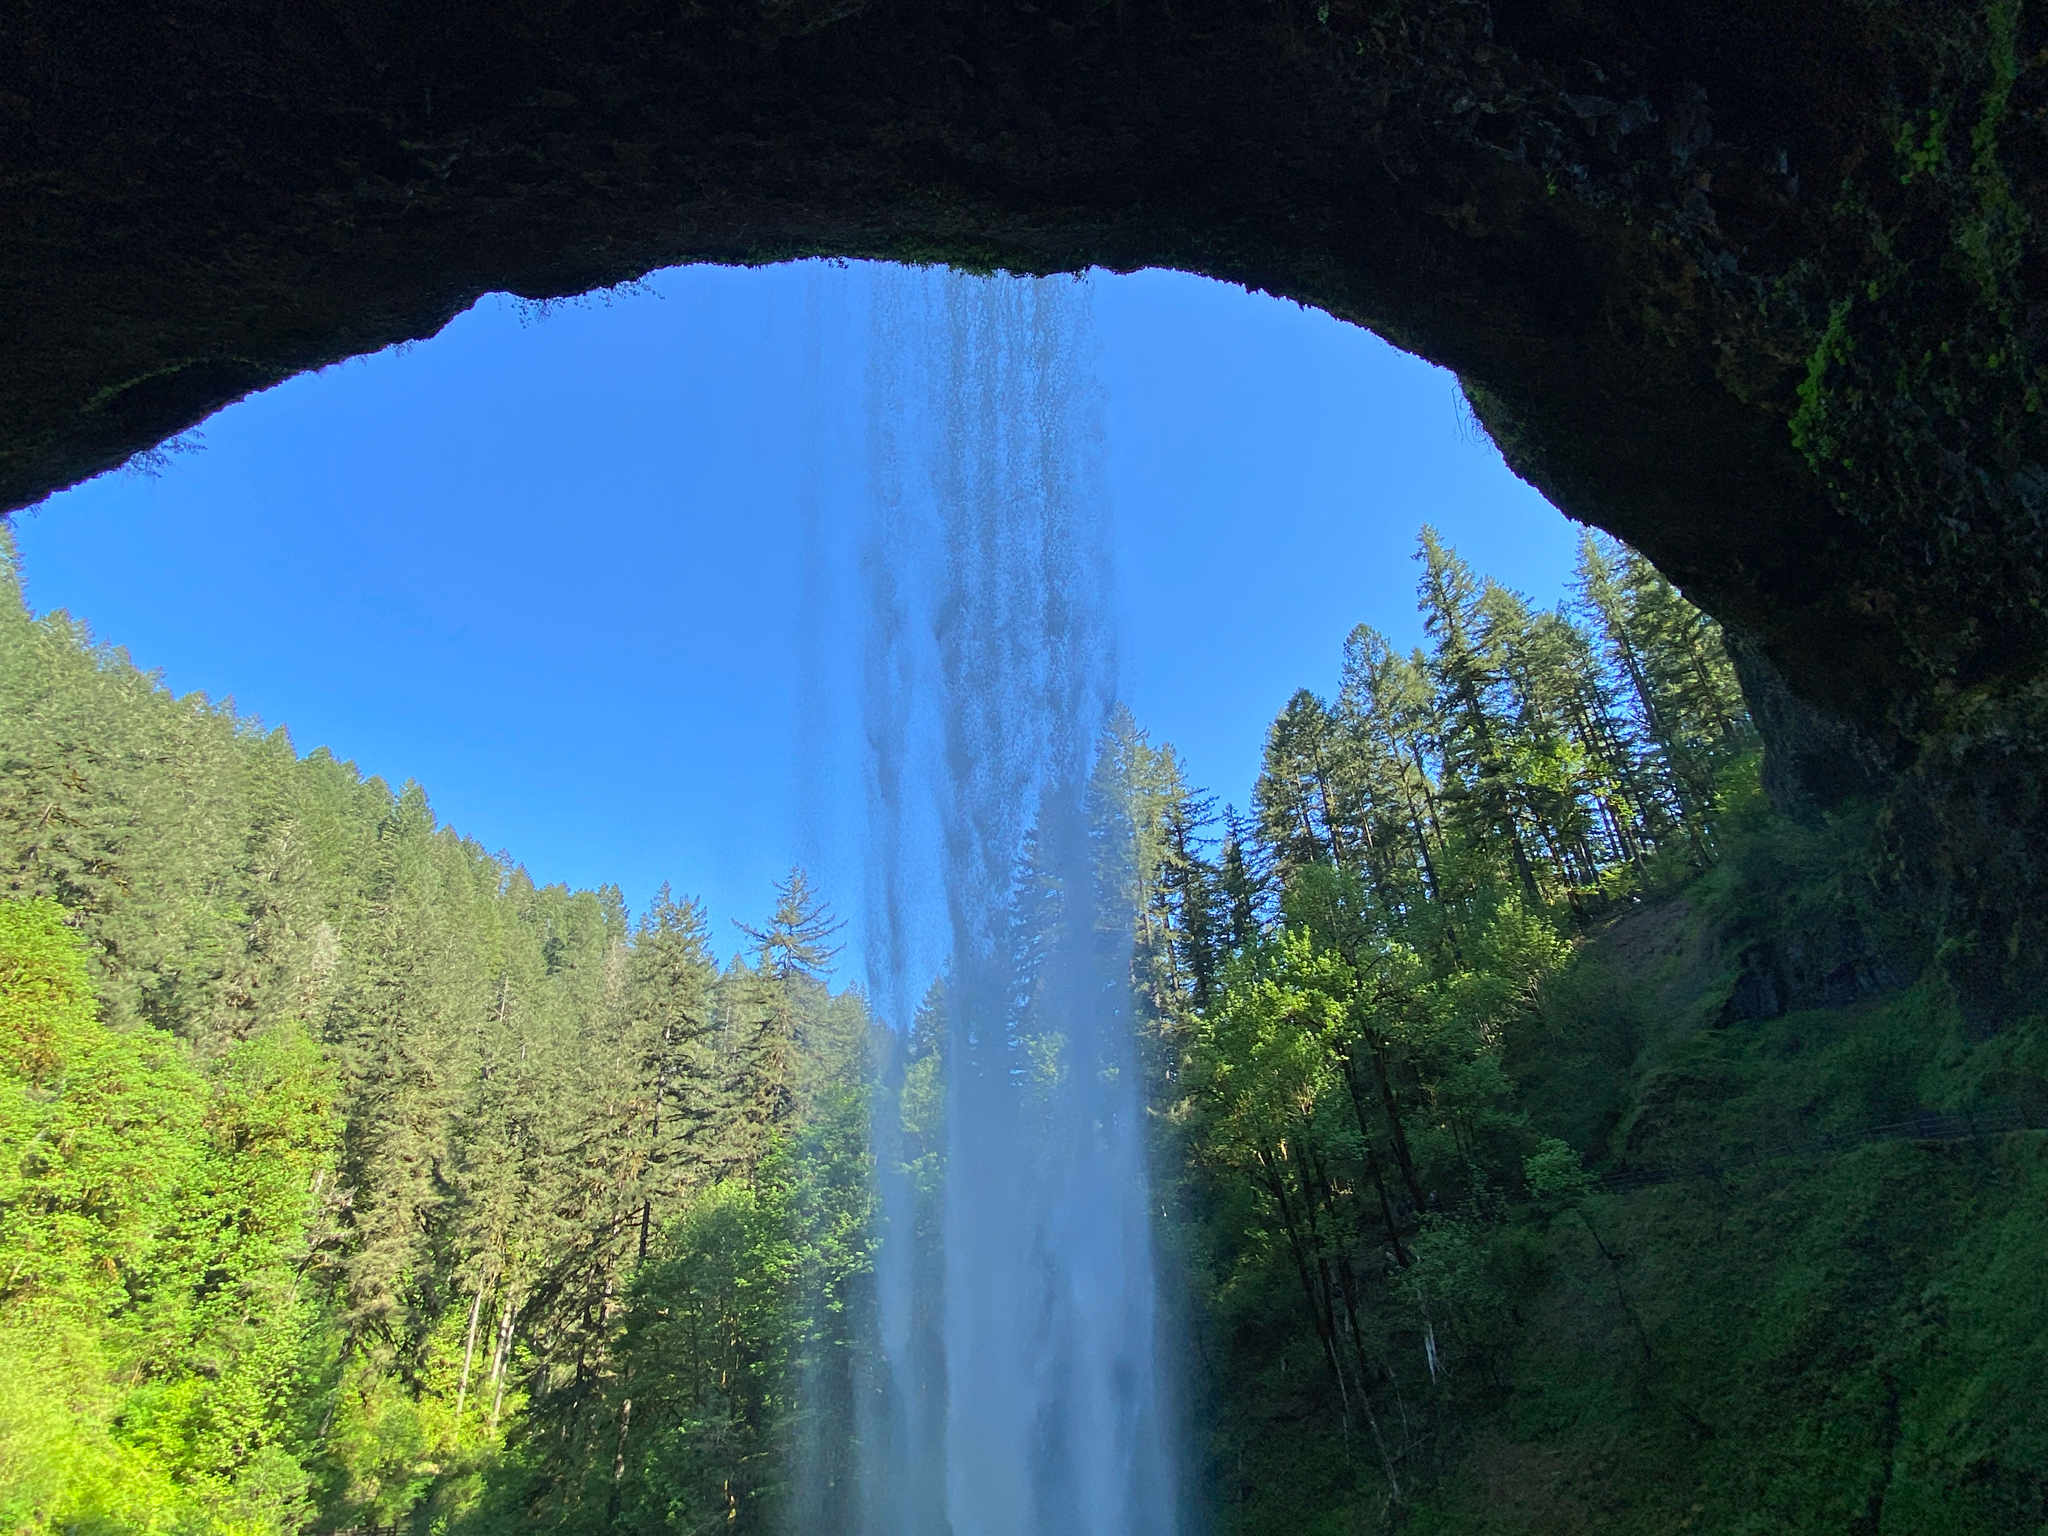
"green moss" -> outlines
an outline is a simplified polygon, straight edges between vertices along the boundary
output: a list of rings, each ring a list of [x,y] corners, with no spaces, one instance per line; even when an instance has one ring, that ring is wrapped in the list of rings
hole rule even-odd
[[[1798,388],[1799,407],[1790,420],[1790,433],[1794,444],[1818,470],[1824,470],[1837,453],[1837,445],[1827,431],[1827,415],[1830,404],[1828,377],[1831,366],[1847,362],[1852,348],[1847,322],[1854,299],[1845,297],[1834,306],[1827,326],[1809,358],[1804,378]],[[1867,285],[1868,297],[1875,302],[1880,290],[1875,279]]]

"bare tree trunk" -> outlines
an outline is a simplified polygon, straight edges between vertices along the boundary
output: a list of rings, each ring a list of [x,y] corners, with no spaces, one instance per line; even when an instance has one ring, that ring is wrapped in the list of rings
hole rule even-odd
[[[1389,1120],[1392,1144],[1397,1164],[1419,1217],[1425,1203],[1388,1072],[1384,1047],[1375,1043],[1370,1045],[1381,1101]],[[1348,1049],[1339,1054],[1339,1063],[1363,1138],[1369,1150],[1374,1141],[1354,1053]],[[1389,1210],[1389,1227],[1392,1232],[1391,1214]]]
[[[1254,1154],[1282,1220],[1305,1299],[1311,1310],[1330,1375],[1348,1409],[1348,1400],[1333,1333],[1334,1319],[1325,1316],[1324,1300],[1312,1272],[1310,1251],[1303,1238],[1285,1189],[1284,1180],[1277,1166],[1277,1153],[1255,1148]]]
[[[1412,1263],[1401,1242],[1387,1187],[1375,1148],[1368,1144],[1366,1166],[1377,1192],[1385,1226],[1396,1262],[1402,1268],[1408,1268]]]
[[[632,1398],[626,1397],[622,1405],[620,1427],[615,1456],[611,1488],[608,1498],[607,1521],[616,1522],[624,1472],[632,1409]]]
[[[471,1369],[484,1289],[483,1281],[478,1281],[468,1321],[464,1356],[454,1415],[451,1449],[458,1449],[467,1387]]]
[[[1392,1089],[1384,1044],[1376,1042],[1372,1052],[1377,1082],[1390,1124],[1392,1144],[1398,1166],[1419,1215],[1426,1203],[1420,1188],[1419,1179],[1405,1133],[1397,1099]]]
[[[517,1303],[511,1299],[508,1293],[494,1356],[492,1374],[493,1400],[488,1422],[488,1434],[495,1435],[501,1412],[506,1380],[506,1370],[518,1309]]]

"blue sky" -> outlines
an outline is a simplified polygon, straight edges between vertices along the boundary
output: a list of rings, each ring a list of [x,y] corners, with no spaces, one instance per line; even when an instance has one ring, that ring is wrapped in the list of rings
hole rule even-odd
[[[859,387],[860,270],[812,265],[755,270],[681,269],[636,289],[547,311],[488,297],[431,340],[300,378],[222,412],[156,478],[117,472],[15,518],[32,607],[69,609],[179,690],[204,689],[394,782],[418,778],[442,817],[551,882],[618,883],[637,908],[663,880],[704,898],[716,924],[760,914],[774,877],[803,857],[847,911],[856,905],[840,758],[819,749],[851,716],[802,674],[821,646],[852,645],[830,564],[800,538],[807,485],[831,534],[858,502],[863,474],[834,406]],[[1267,723],[1295,687],[1330,688],[1350,625],[1369,620],[1406,645],[1419,641],[1411,554],[1418,525],[1431,521],[1479,567],[1547,604],[1569,581],[1577,531],[1462,426],[1450,376],[1324,315],[1202,279],[1159,272],[1092,279],[1106,405],[1124,693],[1144,726],[1181,750],[1194,781],[1244,804]]]

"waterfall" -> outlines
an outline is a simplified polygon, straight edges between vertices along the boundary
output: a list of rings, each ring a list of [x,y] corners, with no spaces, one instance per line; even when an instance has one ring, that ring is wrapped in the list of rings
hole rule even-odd
[[[898,1032],[875,1119],[880,1227],[874,1288],[880,1359],[860,1426],[863,1525],[874,1536],[1168,1536],[1177,1529],[1158,1341],[1140,1085],[1131,1026],[1129,893],[1118,805],[1094,780],[1094,752],[1114,701],[1115,659],[1101,419],[1085,283],[891,271],[874,274],[868,390],[870,513],[861,560],[867,609],[862,684],[869,850],[864,922],[870,999]]]

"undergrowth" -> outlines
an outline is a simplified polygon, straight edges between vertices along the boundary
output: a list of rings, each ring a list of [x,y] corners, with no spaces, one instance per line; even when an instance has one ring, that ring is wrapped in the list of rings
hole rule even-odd
[[[1372,1468],[1361,1431],[1335,1432],[1310,1409],[1317,1360],[1275,1352],[1258,1416],[1212,1505],[1218,1530],[1303,1533],[1393,1529],[1454,1535],[1708,1532],[1742,1536],[1815,1531],[1922,1536],[2048,1530],[2048,1262],[2048,1033],[2037,1016],[1986,1033],[1957,1006],[1940,963],[1887,915],[1874,816],[1854,808],[1823,824],[1788,823],[1750,793],[1724,823],[1723,859],[1705,875],[1666,879],[1591,930],[1518,1026],[1506,1062],[1532,1140],[1553,1150],[1558,1166],[1511,1193],[1471,1269],[1489,1321],[1432,1383],[1426,1361],[1389,1361],[1436,1450],[1396,1500]]]

